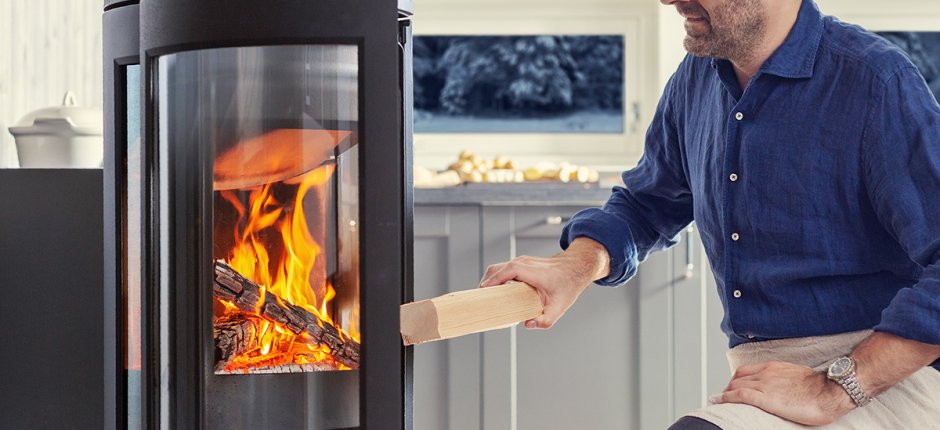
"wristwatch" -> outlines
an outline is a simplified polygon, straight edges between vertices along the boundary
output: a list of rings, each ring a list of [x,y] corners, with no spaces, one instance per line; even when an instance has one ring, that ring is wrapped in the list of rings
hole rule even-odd
[[[860,407],[865,406],[873,399],[865,393],[858,382],[856,375],[856,366],[854,361],[851,357],[845,356],[834,361],[828,368],[827,377],[841,385],[849,395],[855,404]]]

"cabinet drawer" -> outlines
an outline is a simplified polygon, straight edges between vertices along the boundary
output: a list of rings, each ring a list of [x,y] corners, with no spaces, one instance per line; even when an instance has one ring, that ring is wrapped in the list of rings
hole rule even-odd
[[[551,206],[549,207],[518,207],[513,209],[513,231],[516,236],[529,237],[559,237],[562,229],[574,214],[586,208],[579,206]]]

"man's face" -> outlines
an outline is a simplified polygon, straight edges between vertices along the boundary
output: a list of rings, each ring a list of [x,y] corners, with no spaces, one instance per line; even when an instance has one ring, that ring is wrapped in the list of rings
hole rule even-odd
[[[659,0],[666,5],[674,5],[680,15],[686,18],[685,23],[686,37],[684,41],[685,49],[693,55],[714,57],[742,61],[749,59],[763,39],[766,24],[763,11],[763,0]]]

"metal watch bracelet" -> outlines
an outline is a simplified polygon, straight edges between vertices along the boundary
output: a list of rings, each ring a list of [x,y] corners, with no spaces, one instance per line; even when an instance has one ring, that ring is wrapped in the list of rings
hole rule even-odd
[[[854,371],[849,375],[848,375],[839,382],[852,399],[855,404],[859,407],[867,405],[872,399],[871,397],[866,394],[859,384]]]

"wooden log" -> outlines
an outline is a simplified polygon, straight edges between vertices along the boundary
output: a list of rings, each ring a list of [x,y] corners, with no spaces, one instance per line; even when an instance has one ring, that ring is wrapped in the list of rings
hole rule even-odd
[[[272,374],[295,373],[305,373],[319,371],[330,371],[337,370],[336,366],[320,363],[315,364],[285,364],[267,367],[252,368],[249,372],[243,369],[229,370],[222,369],[215,371],[215,374],[220,375],[259,374]]]
[[[351,368],[359,368],[360,345],[353,339],[345,335],[330,323],[322,320],[312,313],[301,307],[288,303],[269,291],[265,291],[257,284],[238,273],[224,262],[218,260],[215,264],[215,279],[213,290],[216,297],[232,303],[242,311],[250,315],[257,315],[290,330],[296,334],[306,333],[319,345],[329,346],[333,359]]]
[[[508,327],[523,321],[542,315],[543,307],[539,293],[532,287],[525,283],[515,282],[497,286],[461,291],[430,299],[401,305],[400,312],[401,335],[405,345],[410,345],[439,340]]]
[[[289,363],[270,365],[251,366],[233,369],[226,369],[233,359],[259,346],[262,318],[244,313],[233,314],[216,319],[214,325],[215,351],[216,361],[214,367],[215,374],[237,374],[296,373],[339,370],[334,361],[301,364]],[[308,354],[307,359],[313,359]]]
[[[215,371],[220,373],[233,358],[257,347],[258,341],[257,334],[259,318],[249,316],[245,314],[239,314],[218,320],[214,322],[215,354],[216,358]]]

